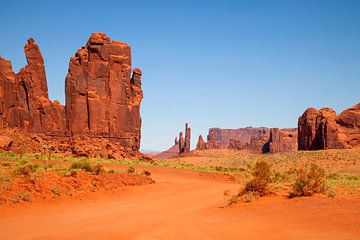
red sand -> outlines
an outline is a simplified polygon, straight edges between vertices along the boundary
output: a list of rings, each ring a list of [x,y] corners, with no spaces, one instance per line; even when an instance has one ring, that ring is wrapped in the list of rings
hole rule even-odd
[[[290,200],[279,196],[264,198],[249,204],[244,203],[228,208],[221,208],[225,204],[223,193],[227,189],[236,190],[239,186],[229,179],[218,175],[200,173],[189,170],[156,168],[151,168],[152,176],[156,184],[129,188],[118,193],[95,193],[83,199],[66,198],[49,202],[35,202],[23,205],[11,206],[0,209],[0,233],[1,239],[175,239],[329,239],[360,239],[360,199],[351,197],[344,199],[339,198],[315,197],[294,199]]]

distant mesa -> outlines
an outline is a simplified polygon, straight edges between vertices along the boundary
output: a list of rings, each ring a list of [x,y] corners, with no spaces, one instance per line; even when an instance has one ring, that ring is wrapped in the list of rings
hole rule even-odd
[[[31,37],[24,48],[28,64],[16,74],[12,71],[12,62],[0,57],[0,127],[4,129],[19,129],[27,133],[38,134],[47,143],[55,145],[55,151],[85,156],[99,156],[113,158],[119,158],[135,156],[140,157],[139,153],[141,134],[141,127],[140,106],[143,95],[141,84],[142,71],[136,68],[132,69],[131,62],[131,50],[128,44],[112,40],[103,33],[93,33],[86,44],[76,52],[75,56],[70,58],[69,68],[65,84],[66,106],[62,106],[58,101],[49,101],[44,61],[39,47]]]
[[[231,129],[210,128],[207,138],[209,140],[205,143],[200,135],[196,150],[227,148],[235,150],[245,150],[254,153],[271,153],[289,151],[293,151],[297,149],[297,129],[286,129],[259,127],[260,128],[246,127],[247,128]]]
[[[210,128],[205,142],[203,135],[199,135],[195,150],[200,151],[211,149],[228,149],[244,151],[255,153],[271,153],[286,152],[300,150],[346,149],[360,147],[360,102],[358,104],[348,109],[337,115],[333,109],[329,108],[323,108],[319,110],[312,108],[308,108],[298,120],[298,128],[278,128],[256,127],[258,128],[251,127],[232,129]],[[176,156],[191,156],[190,145],[190,129],[186,123],[185,130],[185,139],[181,131],[179,135],[179,141],[176,140],[174,145],[167,150],[155,156],[158,160]]]

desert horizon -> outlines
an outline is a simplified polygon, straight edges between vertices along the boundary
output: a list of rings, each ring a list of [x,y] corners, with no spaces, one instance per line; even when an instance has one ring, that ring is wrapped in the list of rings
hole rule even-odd
[[[114,1],[98,2],[92,1],[32,2],[16,0],[2,3],[0,19],[3,27],[0,50],[0,239],[203,239],[338,239],[360,239],[360,47],[360,3],[356,1],[173,1]]]

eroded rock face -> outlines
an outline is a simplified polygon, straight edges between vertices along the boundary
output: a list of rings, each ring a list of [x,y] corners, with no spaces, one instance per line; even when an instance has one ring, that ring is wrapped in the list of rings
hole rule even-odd
[[[136,68],[132,70],[131,61],[131,50],[128,44],[116,41],[112,41],[103,33],[93,33],[85,46],[78,50],[75,56],[70,59],[69,70],[66,79],[66,125],[71,136],[85,136],[111,138],[120,143],[120,145],[138,151],[140,146],[140,131],[141,127],[140,106],[143,95],[141,87],[141,70]]]
[[[211,128],[207,137],[207,139],[206,148],[209,149],[219,149],[220,147],[220,145],[217,134],[219,133],[216,131],[211,131]]]
[[[287,129],[271,128],[270,131],[270,135],[268,145],[268,149],[266,145],[264,149],[265,153],[268,150],[268,152],[272,153],[293,151],[297,150],[297,133],[296,129]]]
[[[337,115],[333,109],[327,108],[323,108],[319,110],[312,108],[307,109],[299,119],[298,124],[298,149],[303,150],[337,149],[350,148],[360,146],[360,104],[358,104]]]
[[[190,146],[191,130],[188,126],[188,123],[186,123],[185,126],[185,139],[182,132],[179,133],[179,152],[180,154],[185,153],[189,153],[190,151]]]
[[[245,142],[240,141],[242,140],[234,139],[230,139],[230,143],[228,147],[229,149],[236,150],[245,150],[252,153],[267,153],[269,152],[267,146],[269,139],[269,134],[265,134],[267,133],[257,136],[252,136],[249,141]]]
[[[184,151],[184,147],[185,143],[184,141],[183,132],[180,132],[179,135],[179,143],[178,145],[179,149],[178,153],[183,153]]]
[[[214,138],[216,137],[216,143],[212,144],[216,146],[219,148],[228,148],[231,139],[235,139],[240,141],[241,142],[245,143],[250,141],[252,137],[259,137],[264,134],[269,134],[269,128],[261,127],[257,128],[249,127],[245,127],[247,128],[231,129],[209,128],[208,140],[215,140]],[[211,148],[210,145],[209,148]]]
[[[184,153],[189,153],[190,151],[190,147],[191,147],[190,143],[191,135],[191,130],[188,126],[188,123],[186,123],[185,128],[185,136],[184,149]]]
[[[11,62],[5,59],[0,57],[0,116],[0,127],[14,127],[19,125],[19,120],[17,108],[18,102],[17,98],[18,90],[18,86],[16,81],[16,77],[13,71]]]
[[[65,122],[64,107],[59,103],[50,101],[48,97],[47,81],[46,79],[44,61],[41,53],[39,47],[31,37],[24,48],[27,61],[28,64],[20,70],[19,74],[14,74],[10,62],[4,59],[0,58],[1,87],[2,107],[1,113],[2,127],[16,127],[32,133],[45,133],[51,135],[64,136],[65,132]]]
[[[200,135],[196,146],[196,150],[203,150],[207,149],[205,141],[203,139],[202,135]]]
[[[131,69],[131,55],[130,46],[122,42],[112,41],[103,33],[93,33],[85,46],[78,50],[75,56],[70,59],[69,69],[66,81],[66,115],[65,108],[57,101],[49,101],[44,61],[39,47],[31,37],[24,48],[27,61],[27,65],[16,75],[12,69],[11,62],[0,57],[0,120],[1,136],[7,136],[13,139],[13,143],[9,146],[8,141],[3,141],[5,147],[17,152],[38,152],[41,145],[51,145],[58,152],[80,156],[95,156],[113,158],[135,157],[145,159],[139,152],[141,120],[140,113],[140,105],[143,95],[141,85],[141,69]]]

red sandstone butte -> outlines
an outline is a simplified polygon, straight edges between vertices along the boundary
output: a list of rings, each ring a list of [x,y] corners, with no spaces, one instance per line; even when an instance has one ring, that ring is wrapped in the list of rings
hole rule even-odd
[[[9,135],[13,140],[9,147],[9,141],[4,141],[4,148],[11,148],[17,151],[38,152],[41,145],[54,145],[55,152],[68,153],[84,156],[98,156],[111,158],[142,157],[138,151],[140,146],[141,128],[140,106],[143,95],[141,84],[142,73],[140,69],[132,69],[131,62],[131,47],[125,43],[110,40],[104,33],[93,33],[85,46],[78,50],[75,56],[71,57],[65,86],[66,96],[66,108],[56,101],[49,101],[44,61],[39,47],[31,37],[24,48],[27,61],[27,65],[17,74],[13,72],[11,62],[0,57],[0,120],[1,136]],[[33,144],[23,144],[29,142]]]
[[[358,104],[344,111],[337,116],[336,113],[332,108],[323,108],[319,110],[312,108],[308,108],[298,120],[298,149],[303,150],[337,149],[351,148],[360,146],[360,102]]]
[[[64,107],[59,103],[50,101],[48,97],[47,81],[45,71],[44,61],[39,47],[31,37],[24,48],[27,61],[28,64],[20,70],[19,74],[14,74],[12,70],[11,62],[0,57],[0,66],[1,80],[0,89],[1,103],[0,118],[2,127],[16,127],[32,133],[44,133],[51,135],[64,136],[65,132],[65,126]]]
[[[141,128],[140,105],[143,95],[141,87],[141,77],[142,73],[140,69],[132,69],[131,62],[131,50],[128,44],[116,41],[112,41],[103,33],[93,33],[85,46],[78,50],[75,55],[70,60],[68,73],[66,79],[66,123],[70,136],[84,136],[108,138],[120,143],[123,147],[130,147],[135,151],[139,150],[141,137],[140,132]]]

